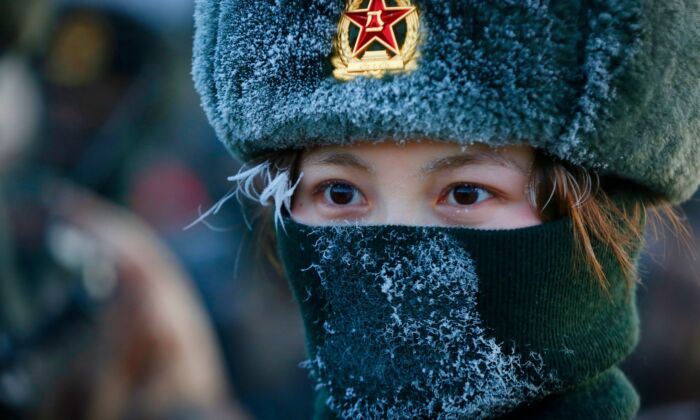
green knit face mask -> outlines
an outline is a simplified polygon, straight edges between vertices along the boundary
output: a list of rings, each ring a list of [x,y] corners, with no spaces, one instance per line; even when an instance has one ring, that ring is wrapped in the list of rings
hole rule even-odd
[[[449,227],[375,226],[309,227],[287,220],[285,231],[278,231],[279,250],[305,323],[309,359],[304,364],[309,370],[323,406],[342,418],[488,417],[506,413],[524,403],[533,402],[549,394],[570,389],[617,364],[636,343],[636,315],[631,294],[609,252],[595,244],[611,285],[606,293],[575,252],[570,221],[565,219],[533,227],[511,230],[482,230]]]

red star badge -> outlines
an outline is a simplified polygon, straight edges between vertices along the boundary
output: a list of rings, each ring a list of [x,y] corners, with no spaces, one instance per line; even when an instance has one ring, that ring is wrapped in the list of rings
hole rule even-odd
[[[416,8],[414,7],[387,7],[384,0],[370,0],[368,7],[364,9],[344,12],[344,15],[353,23],[360,28],[360,32],[357,38],[353,51],[353,56],[356,56],[368,48],[375,40],[379,42],[393,53],[398,55],[399,51],[397,41],[393,30],[393,26],[404,18]]]

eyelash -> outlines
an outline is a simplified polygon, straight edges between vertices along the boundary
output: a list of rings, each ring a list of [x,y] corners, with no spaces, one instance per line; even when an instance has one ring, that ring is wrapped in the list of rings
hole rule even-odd
[[[437,203],[440,204],[446,204],[452,191],[459,187],[467,187],[483,191],[490,195],[490,198],[498,196],[498,193],[491,189],[477,184],[461,182],[448,185],[440,194]],[[349,182],[341,180],[329,180],[320,184],[313,190],[312,195],[316,197],[327,192],[330,187],[338,185],[345,185],[350,187],[365,200],[365,197],[359,188]],[[475,205],[487,200],[487,199],[471,204],[456,204],[459,206],[468,206]],[[330,204],[337,206],[347,206],[347,204],[339,204],[331,202]]]
[[[438,200],[437,204],[445,204],[449,198],[449,194],[455,189],[459,187],[467,187],[484,191],[492,197],[489,198],[500,196],[497,192],[490,188],[485,187],[482,185],[471,183],[460,182],[451,184],[444,189],[440,194]],[[479,204],[481,202],[476,202],[478,203],[461,205],[462,206],[467,206]]]
[[[320,195],[325,194],[327,190],[331,187],[335,185],[345,185],[350,187],[354,189],[356,193],[361,195],[363,199],[366,199],[364,195],[358,187],[349,182],[341,180],[328,180],[318,185],[312,192],[312,197],[317,197]],[[333,203],[330,204],[337,206],[348,206],[344,205]]]

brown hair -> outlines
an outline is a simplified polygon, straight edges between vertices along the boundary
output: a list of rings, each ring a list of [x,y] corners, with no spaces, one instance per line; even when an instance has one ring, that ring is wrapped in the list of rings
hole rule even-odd
[[[687,245],[691,236],[680,212],[665,199],[629,181],[613,177],[601,177],[598,173],[551,156],[537,149],[529,183],[530,201],[537,210],[543,222],[569,217],[572,221],[573,233],[579,251],[583,252],[588,266],[598,279],[600,286],[607,289],[608,280],[593,245],[595,239],[611,249],[630,287],[636,281],[635,254],[647,222],[657,234],[659,225],[670,225],[672,231]],[[256,162],[269,162],[274,172],[289,171],[292,182],[298,178],[302,150],[293,150],[268,154]],[[259,242],[264,245],[260,248],[278,272],[283,271],[275,253],[275,237],[270,212],[263,209],[259,223]]]
[[[596,172],[557,159],[538,151],[536,155],[530,185],[533,196],[531,200],[544,222],[568,216],[572,221],[573,233],[578,249],[584,253],[589,267],[594,273],[602,287],[607,288],[608,284],[607,277],[593,247],[593,238],[597,239],[611,250],[625,277],[629,287],[634,282],[636,273],[634,256],[647,223],[657,236],[660,224],[667,220],[672,231],[687,245],[691,236],[680,212],[665,199],[629,181],[613,177],[602,177]]]

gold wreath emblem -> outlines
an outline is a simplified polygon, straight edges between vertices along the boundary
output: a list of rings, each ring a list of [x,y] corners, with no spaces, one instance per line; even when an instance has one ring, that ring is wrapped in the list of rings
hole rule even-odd
[[[359,76],[370,76],[380,78],[389,72],[407,72],[415,69],[418,56],[419,30],[420,23],[418,9],[411,4],[411,0],[394,0],[396,6],[388,8],[383,0],[348,0],[348,5],[340,20],[333,47],[334,51],[331,61],[335,69],[332,73],[337,79],[347,81]],[[394,25],[405,21],[405,34],[402,44],[395,38]],[[351,44],[350,25],[355,25],[359,32]],[[361,9],[362,4],[367,4],[366,9]]]

